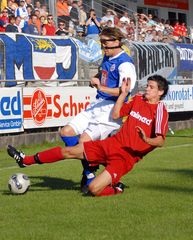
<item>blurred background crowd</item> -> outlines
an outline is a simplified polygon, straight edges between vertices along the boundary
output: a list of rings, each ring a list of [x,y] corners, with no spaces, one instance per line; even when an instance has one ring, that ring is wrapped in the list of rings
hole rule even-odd
[[[156,16],[149,14],[132,13],[126,10],[122,11],[121,13],[109,8],[106,8],[106,12],[101,17],[97,16],[95,9],[88,9],[88,7],[83,0],[56,0],[56,12],[57,18],[50,14],[47,1],[25,0],[2,0],[1,3],[0,26],[0,32],[14,32],[25,33],[34,35],[53,36],[57,35],[62,36],[68,36],[82,38],[86,36],[92,38],[96,38],[102,29],[106,27],[118,27],[129,41],[156,42],[162,42],[169,43],[173,42],[182,43],[192,43],[193,35],[193,31],[187,27],[185,22],[179,22],[177,19],[174,23],[170,24],[169,20],[165,19],[160,19]]]

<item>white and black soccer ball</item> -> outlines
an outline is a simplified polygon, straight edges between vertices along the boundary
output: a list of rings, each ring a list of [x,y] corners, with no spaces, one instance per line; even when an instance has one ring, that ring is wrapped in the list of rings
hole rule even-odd
[[[26,175],[22,173],[15,173],[17,174],[13,174],[10,178],[8,182],[8,187],[10,191],[14,194],[22,194],[26,193],[29,189],[30,185],[30,180],[27,175]]]

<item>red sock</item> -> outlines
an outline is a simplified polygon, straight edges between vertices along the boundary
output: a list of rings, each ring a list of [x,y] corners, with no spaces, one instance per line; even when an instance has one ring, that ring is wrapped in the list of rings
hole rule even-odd
[[[99,194],[96,196],[109,196],[122,193],[122,191],[118,188],[114,188],[111,186],[107,186],[107,187],[103,189],[103,191]]]
[[[62,148],[60,147],[54,147],[56,148],[52,148],[38,153],[38,157],[40,162],[43,163],[50,163],[58,161],[65,159],[64,158],[62,154]],[[25,165],[29,165],[37,163],[34,158],[34,155],[30,156],[26,156],[23,161],[23,162]]]

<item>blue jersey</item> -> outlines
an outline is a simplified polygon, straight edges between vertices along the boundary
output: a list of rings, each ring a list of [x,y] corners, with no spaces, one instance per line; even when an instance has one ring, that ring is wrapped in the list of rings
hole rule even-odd
[[[99,78],[100,78],[101,85],[111,88],[116,88],[120,86],[119,81],[120,81],[119,66],[123,63],[128,62],[133,64],[133,61],[129,55],[124,52],[122,54],[115,58],[109,59],[109,57],[105,56],[104,57],[101,67],[102,69],[101,74]],[[96,98],[98,99],[101,98],[107,100],[111,100],[116,101],[118,97],[119,96],[113,96],[109,94],[103,92],[99,90],[98,89]]]

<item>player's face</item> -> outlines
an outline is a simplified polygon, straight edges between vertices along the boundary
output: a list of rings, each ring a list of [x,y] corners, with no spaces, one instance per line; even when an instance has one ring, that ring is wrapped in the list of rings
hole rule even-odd
[[[145,92],[145,98],[151,103],[155,103],[159,102],[160,98],[162,95],[164,91],[163,90],[159,90],[158,87],[158,85],[156,81],[149,80],[147,83],[147,84]]]
[[[112,38],[110,38],[106,36],[102,35],[100,38],[101,46],[103,49],[106,56],[114,56],[116,51],[114,51],[118,48],[110,48],[113,47],[119,47],[120,43],[118,42],[120,41]]]

